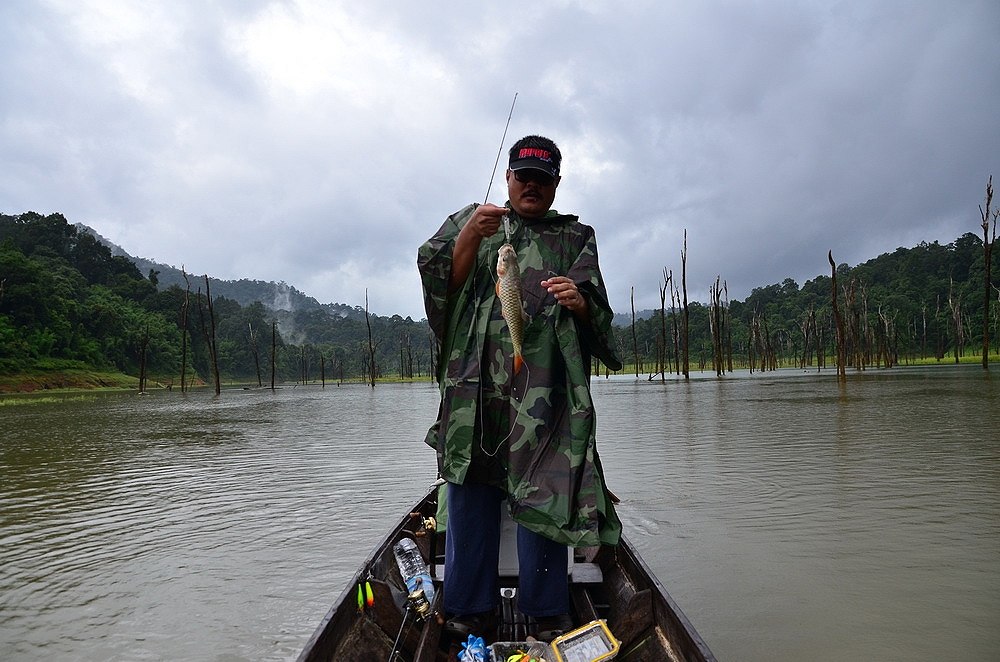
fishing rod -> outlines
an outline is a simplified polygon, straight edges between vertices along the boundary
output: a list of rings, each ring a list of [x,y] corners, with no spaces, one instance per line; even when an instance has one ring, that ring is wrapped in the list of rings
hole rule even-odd
[[[484,205],[487,201],[491,189],[495,174],[504,145],[506,135],[511,119],[518,94],[519,93],[515,92],[503,133],[498,152],[493,169],[484,201]],[[503,218],[505,235],[508,242],[510,241],[510,226],[508,217],[505,214]]]

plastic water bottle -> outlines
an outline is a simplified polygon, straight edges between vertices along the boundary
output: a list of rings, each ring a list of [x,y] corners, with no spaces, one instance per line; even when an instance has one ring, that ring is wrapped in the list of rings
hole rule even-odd
[[[433,604],[435,589],[427,567],[415,542],[409,538],[403,538],[393,546],[393,550],[401,575],[406,584],[408,593],[412,596],[415,592],[422,590],[428,606]]]

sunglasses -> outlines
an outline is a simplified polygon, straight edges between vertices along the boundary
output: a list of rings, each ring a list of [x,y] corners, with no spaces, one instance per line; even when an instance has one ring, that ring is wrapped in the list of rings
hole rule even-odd
[[[514,170],[513,174],[516,180],[521,183],[535,183],[541,186],[550,186],[554,183],[555,179],[552,175],[536,169],[529,168]]]

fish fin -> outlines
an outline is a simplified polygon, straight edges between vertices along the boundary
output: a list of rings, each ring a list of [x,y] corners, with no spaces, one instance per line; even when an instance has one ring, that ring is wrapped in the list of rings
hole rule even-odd
[[[515,354],[513,358],[513,371],[515,375],[519,373],[524,363],[523,359],[521,355]]]

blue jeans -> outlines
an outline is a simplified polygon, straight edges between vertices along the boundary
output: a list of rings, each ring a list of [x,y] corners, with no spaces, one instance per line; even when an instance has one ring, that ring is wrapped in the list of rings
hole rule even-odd
[[[448,510],[444,590],[444,608],[448,615],[466,615],[494,610],[499,601],[498,570],[501,523],[501,505],[505,498],[502,490],[485,484],[471,483],[460,485],[448,483]],[[555,542],[518,525],[517,530],[517,543],[519,570],[518,607],[527,616],[542,617],[569,613],[568,576],[568,554],[566,546]]]

